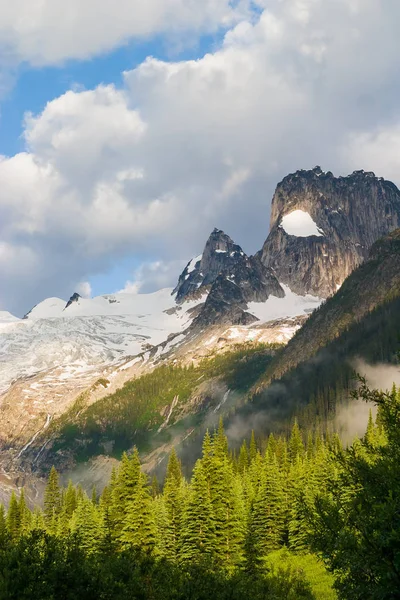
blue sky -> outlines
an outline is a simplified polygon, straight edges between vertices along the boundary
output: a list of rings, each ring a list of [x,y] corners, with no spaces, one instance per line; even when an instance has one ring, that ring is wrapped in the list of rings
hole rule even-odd
[[[161,36],[146,42],[132,42],[104,55],[97,56],[89,60],[69,61],[59,66],[41,67],[33,67],[27,64],[22,65],[16,70],[14,83],[0,102],[0,154],[11,155],[24,150],[25,145],[22,135],[24,114],[28,111],[38,115],[49,101],[61,95],[75,86],[81,86],[86,89],[92,89],[101,84],[114,84],[120,88],[122,84],[124,71],[130,70],[141,64],[150,55],[163,61],[196,59],[215,49],[223,38],[223,32],[213,35],[206,35],[194,40],[193,47],[184,47],[178,52]]]
[[[149,291],[175,284],[183,263],[200,253],[212,228],[223,228],[248,254],[259,250],[268,234],[270,208],[276,184],[288,173],[318,165],[339,175],[363,168],[400,184],[400,122],[398,64],[400,41],[394,24],[400,21],[400,3],[395,0],[211,0],[20,0],[0,3],[0,225],[0,309],[23,315],[36,303],[49,296],[68,297],[74,290],[91,290],[92,294],[110,293],[129,284],[129,289]],[[24,113],[34,115],[24,123]]]
[[[141,64],[149,56],[165,61],[195,60],[216,48],[223,38],[223,31],[211,35],[203,35],[191,45],[181,48],[179,52],[174,48],[161,36],[145,42],[131,42],[109,53],[87,60],[72,60],[58,66],[34,67],[27,64],[20,65],[15,74],[14,84],[5,95],[0,104],[0,154],[11,156],[25,150],[26,145],[23,135],[23,126],[24,116],[28,111],[35,115],[41,113],[48,102],[60,96],[70,89],[93,89],[102,84],[113,84],[120,89],[123,84],[123,72],[131,70]],[[125,283],[130,280],[142,261],[134,252],[116,260],[112,267],[88,277],[93,296],[112,292],[123,288]]]

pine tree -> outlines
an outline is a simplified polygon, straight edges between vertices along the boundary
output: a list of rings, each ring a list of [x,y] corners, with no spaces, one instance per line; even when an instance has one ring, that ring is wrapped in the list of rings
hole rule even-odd
[[[304,446],[301,432],[297,422],[297,420],[295,420],[289,441],[289,459],[291,463],[295,463],[298,457],[302,458],[304,454]]]
[[[179,550],[179,543],[181,526],[183,502],[183,479],[180,462],[177,456],[174,447],[171,452],[168,464],[163,493],[163,507],[159,506],[161,513],[165,510],[165,528],[162,534],[165,551],[165,555],[172,560],[176,560]]]
[[[32,514],[27,505],[25,499],[25,495],[24,490],[22,487],[18,505],[19,514],[20,522],[20,534],[24,534],[28,533],[31,528],[32,520]]]
[[[31,527],[32,531],[39,531],[44,532],[46,529],[45,525],[43,512],[37,507],[36,506],[32,514],[32,520]]]
[[[312,473],[312,468],[306,473],[305,465],[298,456],[296,463],[291,465],[289,480],[290,484],[289,501],[288,530],[288,537],[289,547],[296,552],[302,552],[307,548],[307,544],[309,531],[309,524],[304,514],[304,504],[307,498],[311,498],[313,490],[312,487],[313,480]]]
[[[88,553],[93,553],[98,549],[101,538],[101,523],[97,508],[89,498],[86,495],[79,499],[77,507],[73,514],[71,521],[71,531],[79,537],[79,545]]]
[[[252,430],[250,443],[249,450],[249,458],[251,464],[255,459],[257,455],[258,451],[256,442],[254,430]]]
[[[61,509],[61,492],[59,484],[59,477],[54,465],[51,469],[44,494],[44,515],[47,528],[53,533],[55,533],[57,529],[57,518]]]
[[[129,505],[134,497],[136,488],[139,482],[141,475],[139,454],[136,446],[133,453],[130,457],[125,453],[123,454],[120,467],[113,482],[111,487],[112,499],[112,507],[110,515],[113,525],[113,534],[117,540],[122,535],[122,531],[125,526],[125,519]]]
[[[238,472],[242,475],[246,472],[249,466],[249,455],[246,441],[244,440],[242,445],[240,449],[238,460]]]
[[[216,539],[215,544],[216,560],[224,567],[233,567],[241,562],[243,554],[244,528],[243,524],[244,510],[244,502],[240,480],[235,477],[232,464],[229,459],[227,453],[219,451],[215,453],[211,460],[209,473],[206,473],[212,508]]]
[[[17,498],[13,490],[11,496],[9,506],[8,508],[6,521],[9,534],[12,540],[17,540],[20,535],[21,531],[21,521],[19,507]]]
[[[151,482],[151,494],[154,500],[160,493],[160,486],[156,475],[153,475]]]
[[[110,486],[106,486],[101,494],[99,502],[99,513],[101,532],[101,549],[106,552],[112,552],[115,546],[114,525],[112,514],[113,507],[112,502],[112,492]]]
[[[0,503],[0,548],[4,548],[4,546],[8,537],[8,532],[7,528],[6,515],[4,506]]]
[[[265,556],[267,553],[280,547],[282,543],[285,524],[285,505],[283,484],[277,461],[275,457],[270,463],[267,456],[263,466],[259,489],[253,504],[251,529],[252,528],[255,540],[255,546],[260,556]]]
[[[71,479],[69,482],[63,498],[63,502],[62,507],[65,511],[68,517],[70,519],[77,506],[77,493],[73,485]]]
[[[58,537],[63,538],[67,535],[70,529],[70,522],[73,514],[77,507],[77,493],[70,479],[68,484],[67,489],[63,491],[61,503],[61,509],[57,521],[57,533]]]
[[[222,417],[220,417],[218,429],[214,436],[213,445],[213,454],[217,459],[222,460],[229,457],[229,453],[227,437],[226,437],[224,429],[223,421]]]
[[[214,518],[207,480],[202,461],[198,461],[194,468],[186,506],[182,522],[182,526],[180,556],[181,561],[199,561],[212,558],[215,552],[215,543],[216,539]]]
[[[147,476],[141,472],[135,487],[131,499],[127,502],[126,511],[123,527],[120,538],[120,541],[123,547],[139,547],[146,551],[151,551],[155,549],[157,538],[156,524],[152,497],[147,482]]]
[[[266,455],[268,456],[268,460],[272,460],[276,455],[277,449],[277,441],[274,435],[271,433],[268,438],[267,448],[266,451]]]

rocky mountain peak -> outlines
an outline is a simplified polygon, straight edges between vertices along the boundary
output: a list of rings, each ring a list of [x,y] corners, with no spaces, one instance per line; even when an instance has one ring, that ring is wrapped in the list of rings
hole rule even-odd
[[[238,259],[244,260],[247,258],[241,247],[234,243],[232,239],[220,229],[215,228],[210,235],[206,243],[202,254],[192,259],[186,266],[179,278],[178,283],[173,293],[175,293],[177,302],[180,302],[194,294],[198,294],[199,290],[204,291],[208,290],[215,281],[220,273],[233,267]]]
[[[271,269],[263,265],[258,257],[250,257],[222,230],[215,228],[207,240],[203,253],[189,262],[179,278],[178,284],[174,291],[178,303],[207,294],[207,298],[193,325],[203,327],[209,325],[219,323],[247,324],[258,319],[247,313],[247,302],[265,302],[271,294],[281,298],[285,295],[283,290]]]
[[[271,205],[270,233],[260,253],[261,262],[275,271],[280,282],[286,284],[295,292],[302,295],[309,293],[323,297],[327,297],[336,291],[347,277],[368,255],[368,251],[375,241],[398,227],[400,223],[400,192],[394,184],[376,176],[373,172],[356,171],[346,177],[336,177],[330,172],[325,172],[318,166],[309,171],[301,170],[287,176],[278,184]]]
[[[78,293],[75,292],[70,298],[67,303],[64,310],[66,309],[73,304],[73,303],[78,302],[81,297]]]

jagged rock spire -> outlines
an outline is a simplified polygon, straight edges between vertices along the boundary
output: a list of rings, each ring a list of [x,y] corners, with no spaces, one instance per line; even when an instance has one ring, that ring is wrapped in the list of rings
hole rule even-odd
[[[64,310],[65,310],[72,304],[76,302],[78,302],[81,297],[78,293],[75,292],[70,298],[66,305]]]

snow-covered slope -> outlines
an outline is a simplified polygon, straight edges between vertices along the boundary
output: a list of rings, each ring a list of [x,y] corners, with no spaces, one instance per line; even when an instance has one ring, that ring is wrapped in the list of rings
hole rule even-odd
[[[98,367],[110,365],[128,356],[135,355],[166,340],[170,334],[181,332],[189,326],[192,319],[190,311],[205,298],[177,306],[169,288],[152,294],[131,294],[121,293],[89,299],[80,299],[66,308],[66,301],[56,298],[47,299],[35,306],[25,319],[18,319],[7,313],[0,313],[0,393],[5,391],[14,380],[58,367],[64,371],[58,378],[77,376]]]
[[[311,295],[300,296],[292,292],[288,286],[282,284],[285,294],[285,298],[278,298],[274,296],[270,296],[268,300],[262,303],[258,302],[252,302],[248,304],[248,311],[259,319],[260,322],[263,323],[277,319],[281,319],[309,314],[321,304],[322,299]]]

